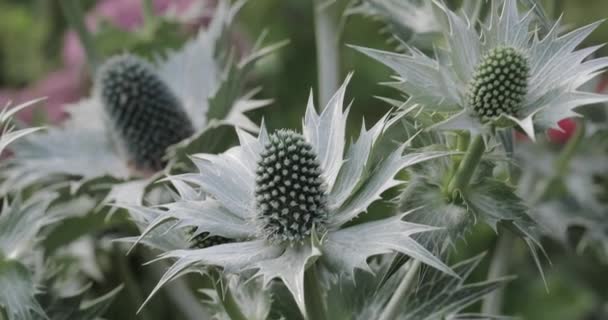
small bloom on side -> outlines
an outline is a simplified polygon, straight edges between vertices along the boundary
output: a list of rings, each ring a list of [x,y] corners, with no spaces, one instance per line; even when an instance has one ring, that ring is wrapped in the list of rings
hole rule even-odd
[[[447,22],[442,29],[448,46],[433,58],[411,47],[406,55],[363,48],[358,49],[393,69],[398,74],[397,83],[392,84],[410,97],[405,106],[421,105],[429,111],[442,112],[449,115],[447,120],[435,126],[439,129],[452,130],[468,130],[474,133],[490,133],[492,128],[517,125],[531,138],[535,139],[535,132],[557,127],[558,121],[570,117],[579,116],[573,109],[579,106],[608,101],[608,96],[579,90],[581,86],[599,74],[608,64],[608,59],[593,59],[589,58],[600,46],[577,49],[583,40],[599,26],[597,22],[562,35],[559,20],[546,34],[541,35],[534,23],[536,17],[533,10],[520,14],[516,0],[495,1],[487,22],[477,28],[476,24],[450,10],[441,1],[434,2],[445,14]]]
[[[159,259],[177,259],[162,278],[152,294],[169,281],[182,274],[212,265],[222,267],[226,273],[241,273],[248,270],[257,270],[256,276],[261,276],[265,285],[275,278],[280,278],[293,295],[304,314],[303,276],[306,268],[317,261],[340,274],[352,276],[356,269],[370,270],[366,260],[371,256],[392,252],[400,252],[446,273],[453,274],[450,269],[410,237],[414,234],[431,231],[436,228],[402,221],[405,214],[347,226],[345,225],[360,215],[387,190],[402,183],[393,177],[402,169],[411,165],[446,155],[443,151],[403,155],[404,146],[399,147],[378,163],[372,160],[372,150],[381,136],[387,123],[387,117],[383,118],[370,129],[363,128],[358,139],[346,150],[345,133],[348,110],[343,111],[343,102],[348,78],[320,115],[316,113],[311,97],[308,104],[302,132],[280,130],[269,134],[263,125],[257,138],[239,129],[240,144],[221,154],[197,154],[192,158],[200,172],[169,177],[181,195],[175,201],[154,209],[129,208],[140,213],[146,210],[157,216],[142,234],[141,240],[145,242],[147,234],[160,227],[190,230],[195,227],[194,237],[204,234],[230,239],[234,242],[198,249],[169,250]],[[194,190],[199,190],[206,195],[205,199],[196,199]]]

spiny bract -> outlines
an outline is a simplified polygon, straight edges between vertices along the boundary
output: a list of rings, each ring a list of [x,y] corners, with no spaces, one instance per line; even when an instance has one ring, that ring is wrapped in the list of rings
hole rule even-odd
[[[159,77],[148,63],[132,55],[121,55],[110,59],[101,67],[97,80],[100,97],[110,121],[130,159],[138,169],[156,171],[162,169],[165,164],[163,158],[168,147],[192,135],[194,131],[192,124],[178,99],[169,88]]]
[[[476,68],[473,78],[469,85],[468,94],[468,103],[475,115],[485,122],[497,118],[503,114],[511,116],[516,116],[524,100],[527,90],[527,85],[529,74],[529,68],[527,59],[522,53],[515,49],[510,47],[497,47],[487,53]]]
[[[325,184],[321,176],[321,169],[315,152],[303,136],[292,131],[281,130],[270,136],[270,141],[265,147],[257,166],[255,194],[258,217],[262,231],[268,240],[275,241],[299,241],[310,234],[313,228],[318,230],[324,226],[327,218],[327,197]]]

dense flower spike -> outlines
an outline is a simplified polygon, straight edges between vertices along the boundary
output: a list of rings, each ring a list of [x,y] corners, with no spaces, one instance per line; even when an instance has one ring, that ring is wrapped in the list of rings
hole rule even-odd
[[[99,92],[102,103],[112,125],[132,161],[138,169],[151,170],[160,170],[165,164],[163,160],[167,147],[191,136],[194,132],[191,122],[178,99],[169,88],[157,75],[151,66],[143,60],[131,55],[121,55],[111,59],[101,68],[98,79]]]
[[[301,135],[289,130],[280,130],[271,136],[269,142],[261,154],[256,173],[257,177],[255,191],[259,222],[263,233],[269,240],[278,241],[300,241],[311,234],[312,228],[322,228],[327,218],[327,196],[324,182],[321,176],[321,170],[317,156],[311,145]]]
[[[524,54],[513,48],[509,47],[498,47],[489,51],[482,59],[476,69],[472,79],[469,85],[468,97],[468,104],[476,116],[483,121],[487,121],[498,117],[503,114],[511,116],[516,116],[523,103],[527,91],[529,72],[529,68],[527,59]]]

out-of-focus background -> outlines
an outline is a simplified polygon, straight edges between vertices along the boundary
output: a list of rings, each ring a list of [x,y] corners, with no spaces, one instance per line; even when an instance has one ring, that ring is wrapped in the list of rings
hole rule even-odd
[[[59,0],[0,0],[0,107],[10,100],[16,103],[43,96],[48,97],[43,108],[31,108],[19,114],[19,120],[30,125],[59,122],[66,117],[61,108],[67,103],[75,102],[89,93],[91,81],[83,51],[74,32],[70,30],[62,13]],[[313,5],[311,0],[250,0],[239,14],[234,38],[235,46],[249,47],[264,30],[268,30],[268,42],[288,39],[291,43],[261,61],[249,82],[250,86],[263,88],[258,97],[275,99],[271,106],[255,113],[253,117],[258,122],[263,116],[270,128],[295,128],[299,126],[310,89],[317,89],[317,73],[313,19]],[[549,287],[548,293],[524,245],[513,256],[519,278],[507,291],[507,309],[527,319],[606,319],[608,304],[608,265],[592,253],[578,254],[547,240],[546,246],[554,266],[545,266]],[[128,50],[147,56],[171,48],[179,47],[193,32],[209,21],[212,10],[191,10],[193,3],[205,7],[213,6],[213,0],[158,0],[154,2],[156,13],[175,17],[174,22],[155,30],[140,30],[143,20],[140,0],[82,0],[87,26],[93,33],[98,49],[106,56]],[[377,48],[391,49],[387,34],[381,34],[382,23],[360,16],[352,16],[343,20],[343,27],[340,70],[343,77],[350,71],[356,72],[347,95],[355,100],[350,124],[354,134],[360,126],[362,119],[373,122],[389,110],[389,106],[374,96],[396,97],[395,91],[378,83],[390,80],[390,71],[345,45],[354,44]],[[608,0],[567,0],[562,3],[563,18],[567,25],[576,27],[604,18],[608,15]],[[459,247],[459,254],[469,255],[491,249],[496,237],[489,229],[477,232],[478,236]],[[608,24],[603,24],[589,39],[587,45],[604,43],[608,40]],[[111,307],[109,319],[130,319],[131,311],[122,313],[120,299]],[[488,266],[481,266],[478,276],[480,280]],[[608,48],[603,48],[597,54],[606,56]]]

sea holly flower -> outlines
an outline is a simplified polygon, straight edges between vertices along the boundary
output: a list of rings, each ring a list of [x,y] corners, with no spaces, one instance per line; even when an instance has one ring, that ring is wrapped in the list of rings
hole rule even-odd
[[[600,21],[562,35],[559,21],[544,35],[535,26],[535,11],[520,12],[516,0],[495,1],[487,21],[479,26],[449,9],[440,1],[435,1],[435,5],[445,13],[446,21],[442,29],[448,46],[433,58],[413,48],[408,53],[400,54],[364,48],[358,49],[394,70],[399,75],[394,86],[409,96],[405,107],[420,103],[427,111],[443,112],[449,115],[447,120],[437,125],[436,128],[450,130],[468,130],[474,133],[489,133],[492,128],[516,125],[534,140],[535,131],[557,127],[557,122],[565,118],[579,116],[573,109],[579,106],[606,101],[608,96],[579,90],[581,86],[600,73],[608,64],[605,58],[593,59],[589,58],[600,46],[577,49],[581,42],[600,25]]]
[[[142,179],[114,185],[109,197],[126,201],[131,196],[131,202],[139,202],[149,181],[154,179],[154,173],[165,168],[165,163],[180,161],[183,154],[194,149],[201,151],[219,143],[210,143],[212,130],[227,131],[226,127],[235,126],[254,132],[258,127],[243,114],[248,111],[264,106],[268,101],[250,99],[253,93],[242,93],[244,78],[258,59],[273,48],[257,48],[239,62],[228,59],[230,42],[228,29],[240,6],[230,7],[224,2],[220,2],[211,25],[178,51],[173,51],[151,63],[129,55],[123,55],[110,59],[101,67],[95,80],[93,94],[69,108],[70,118],[60,127],[51,128],[43,133],[29,137],[14,145],[14,155],[1,174],[5,188],[23,188],[36,183],[56,184],[68,182],[77,188],[89,181],[110,178],[115,182],[137,177]]]
[[[403,155],[403,146],[399,147],[379,162],[370,161],[373,157],[372,150],[379,140],[386,125],[386,116],[368,130],[363,128],[359,137],[345,153],[345,129],[348,110],[343,111],[343,102],[348,78],[320,115],[316,113],[311,97],[308,104],[302,131],[280,130],[270,134],[263,125],[257,138],[239,129],[238,133],[240,144],[221,154],[197,154],[192,158],[200,172],[169,177],[186,197],[156,208],[139,209],[139,216],[144,209],[157,216],[141,235],[142,241],[158,227],[165,227],[164,233],[170,233],[170,229],[196,229],[194,236],[204,233],[233,240],[234,242],[198,249],[170,250],[159,258],[176,260],[159,282],[152,295],[169,281],[187,272],[199,272],[209,265],[221,267],[228,273],[242,273],[249,270],[256,270],[255,275],[261,277],[265,286],[274,278],[280,278],[294,297],[304,315],[304,271],[315,262],[319,262],[331,269],[350,277],[357,268],[368,270],[367,259],[371,256],[395,251],[402,253],[449,274],[451,270],[409,236],[430,231],[436,228],[404,222],[402,214],[378,220],[351,225],[347,224],[360,215],[387,190],[402,183],[393,177],[405,167],[445,155],[445,151]],[[205,200],[196,200],[196,189],[206,194]],[[191,191],[182,187],[191,184]]]

